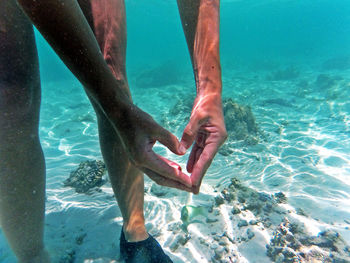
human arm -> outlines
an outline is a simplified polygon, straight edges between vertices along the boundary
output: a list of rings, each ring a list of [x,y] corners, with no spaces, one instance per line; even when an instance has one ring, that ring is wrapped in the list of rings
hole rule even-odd
[[[195,193],[199,192],[200,185],[203,177],[219,148],[223,143],[227,137],[222,110],[222,89],[221,70],[219,52],[219,0],[177,0],[182,24],[190,54],[194,73],[197,93],[193,106],[190,120],[185,129],[180,144],[182,153],[189,148],[194,143],[187,165],[187,169],[191,174],[192,185]]]
[[[188,190],[185,186],[190,184],[189,178],[173,163],[155,154],[152,150],[153,144],[158,140],[177,154],[178,143],[177,138],[161,127],[147,114],[135,106],[123,88],[123,84],[113,76],[104,59],[92,31],[89,26],[76,1],[72,0],[18,0],[19,4],[63,61],[84,86],[85,90],[101,109],[111,122],[122,141],[131,161],[153,179],[161,184]]]

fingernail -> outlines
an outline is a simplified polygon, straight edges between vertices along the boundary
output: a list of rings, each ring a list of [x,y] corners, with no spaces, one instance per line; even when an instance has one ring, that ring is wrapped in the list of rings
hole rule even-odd
[[[186,153],[186,149],[181,143],[179,147],[179,151],[181,154],[185,154]]]

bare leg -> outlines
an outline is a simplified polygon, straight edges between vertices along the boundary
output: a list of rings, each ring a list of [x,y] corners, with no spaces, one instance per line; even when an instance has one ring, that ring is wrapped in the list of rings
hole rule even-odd
[[[45,201],[45,167],[44,158],[40,144],[38,133],[40,98],[40,84],[37,53],[35,45],[33,30],[31,24],[18,7],[14,0],[0,1],[0,128],[0,219],[2,228],[12,249],[20,262],[49,262],[48,256],[44,250],[43,236]]]
[[[143,173],[131,164],[119,138],[109,121],[96,105],[91,100],[97,113],[101,148],[104,159],[107,166],[113,189],[117,199],[124,221],[123,230],[128,241],[137,241],[146,239],[148,235],[146,230],[143,210],[144,198],[144,182]],[[126,32],[125,9],[124,0],[102,0],[98,1],[82,0],[78,1],[96,37],[105,59],[111,70],[122,88],[124,88],[131,97],[127,81],[125,65],[126,45]]]

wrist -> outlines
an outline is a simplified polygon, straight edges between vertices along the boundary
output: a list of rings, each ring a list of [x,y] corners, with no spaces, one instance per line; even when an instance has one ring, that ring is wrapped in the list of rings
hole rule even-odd
[[[210,75],[205,76],[207,77],[202,77],[198,76],[196,80],[196,84],[197,96],[203,96],[210,95],[221,96],[222,90],[222,86],[221,75],[216,76]]]
[[[205,98],[211,100],[216,100],[214,101],[220,100],[221,102],[222,96],[222,90],[221,83],[216,85],[214,85],[211,83],[206,83],[206,85],[200,85],[197,87],[197,91],[196,98],[199,99],[203,99]]]
[[[104,71],[102,76],[96,84],[95,82],[93,89],[94,93],[92,95],[95,101],[100,107],[109,120],[118,120],[125,116],[125,112],[129,111],[133,104],[130,95],[127,91],[127,83],[122,80],[118,80],[110,73],[108,68],[108,70]]]

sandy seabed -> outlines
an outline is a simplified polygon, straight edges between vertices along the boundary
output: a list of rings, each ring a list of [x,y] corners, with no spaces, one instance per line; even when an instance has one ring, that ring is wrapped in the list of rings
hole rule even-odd
[[[162,245],[173,262],[350,262],[350,205],[349,201],[350,185],[350,84],[349,71],[333,71],[285,68],[255,73],[227,69],[224,75],[224,98],[230,98],[242,105],[250,105],[259,130],[254,143],[229,139],[215,159],[205,178],[199,196],[157,186],[147,178],[145,184],[145,214],[148,230]],[[70,187],[63,187],[63,183],[82,161],[102,159],[98,142],[96,117],[79,84],[75,81],[44,83],[40,130],[41,140],[47,163],[47,199],[45,241],[54,262],[119,262],[119,237],[122,224],[122,218],[108,180],[98,191],[93,189],[89,194],[77,193]],[[194,93],[192,81],[188,80],[183,84],[176,84],[159,87],[134,87],[133,94],[136,104],[149,113],[159,122],[179,137],[190,113],[184,105],[182,112],[176,106]],[[6,263],[15,262],[2,233],[0,231],[0,262]],[[184,223],[181,219],[181,210],[186,206],[201,207],[201,213]],[[187,155],[183,157],[175,156],[160,145],[155,145],[158,152],[178,162],[185,168]]]

